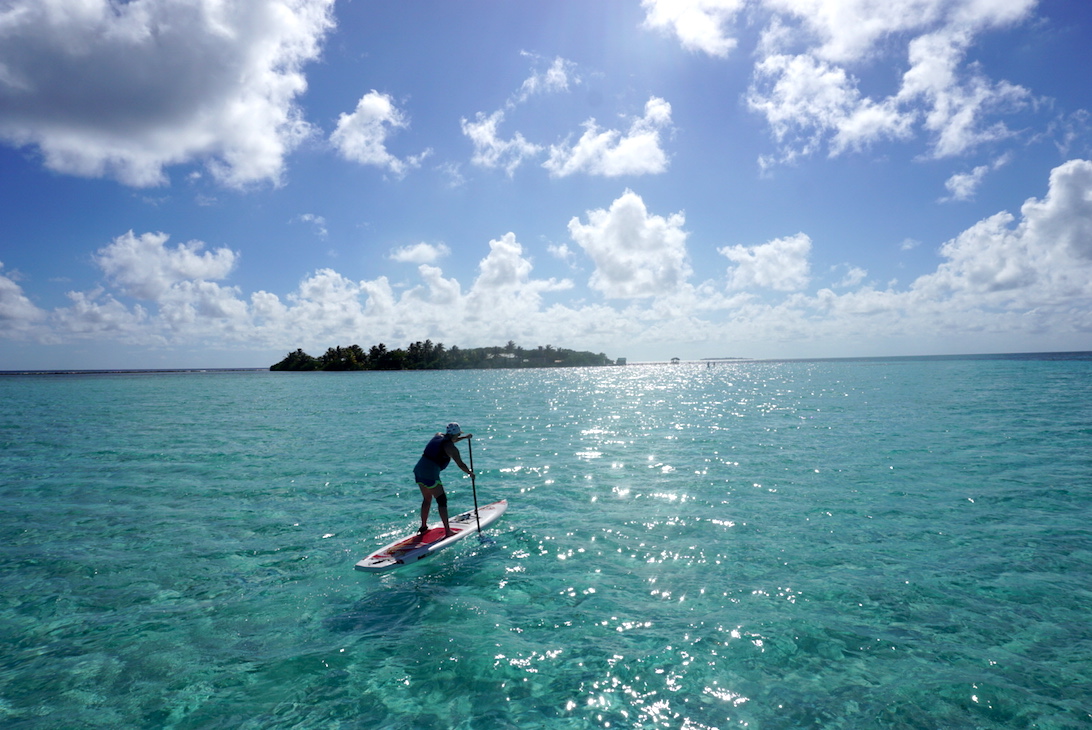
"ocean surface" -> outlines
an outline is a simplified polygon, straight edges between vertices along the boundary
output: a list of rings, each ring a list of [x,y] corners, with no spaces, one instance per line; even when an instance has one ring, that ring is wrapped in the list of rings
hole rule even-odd
[[[683,364],[571,370],[324,373],[206,372],[0,376],[0,728],[580,729],[585,728],[1092,728],[1092,353],[1069,355]],[[478,502],[508,498],[510,510],[485,532],[419,563],[380,576],[353,571],[354,562],[417,525],[420,499],[410,473],[427,439],[452,419],[471,432]],[[453,513],[472,507],[472,484],[452,467],[445,474]]]

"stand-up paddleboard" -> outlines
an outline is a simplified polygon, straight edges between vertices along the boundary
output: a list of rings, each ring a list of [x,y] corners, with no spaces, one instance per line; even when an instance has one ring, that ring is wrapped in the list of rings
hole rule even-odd
[[[424,534],[415,534],[398,539],[355,564],[355,570],[371,572],[381,572],[425,558],[476,532],[479,524],[483,528],[495,521],[504,513],[508,505],[507,500],[500,500],[480,507],[476,518],[474,508],[449,519],[450,528],[456,533],[445,538],[443,524],[434,525]]]

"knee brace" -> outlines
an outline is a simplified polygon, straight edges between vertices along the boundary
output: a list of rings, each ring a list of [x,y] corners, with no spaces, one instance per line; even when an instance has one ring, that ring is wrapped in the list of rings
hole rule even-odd
[[[446,493],[441,493],[435,497],[436,503],[440,509],[446,509],[447,505],[447,498]]]

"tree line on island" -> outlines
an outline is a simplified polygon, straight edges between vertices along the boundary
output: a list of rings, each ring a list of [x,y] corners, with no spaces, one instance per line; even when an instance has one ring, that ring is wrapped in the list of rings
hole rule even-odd
[[[269,368],[273,371],[336,371],[520,368],[599,366],[616,364],[604,354],[558,348],[548,345],[526,350],[510,340],[505,347],[463,348],[453,346],[449,349],[442,344],[427,341],[411,343],[407,348],[390,350],[382,343],[373,346],[367,351],[355,344],[348,347],[331,347],[321,357],[313,357],[299,348]]]

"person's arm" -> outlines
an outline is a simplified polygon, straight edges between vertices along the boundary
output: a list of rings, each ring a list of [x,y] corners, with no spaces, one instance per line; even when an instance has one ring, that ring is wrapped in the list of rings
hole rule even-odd
[[[454,440],[461,440],[461,438],[469,438],[469,435],[464,435],[456,439],[446,441],[444,445],[445,451],[465,473],[469,475],[472,473],[469,467],[464,463],[458,450],[454,444]]]

